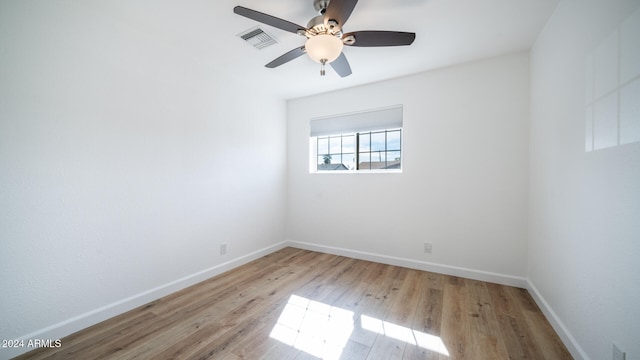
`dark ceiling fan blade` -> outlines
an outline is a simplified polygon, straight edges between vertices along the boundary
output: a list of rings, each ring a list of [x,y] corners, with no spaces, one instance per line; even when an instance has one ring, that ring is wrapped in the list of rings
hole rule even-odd
[[[284,30],[289,32],[296,33],[307,30],[305,27],[273,16],[240,6],[236,6],[233,10],[236,14],[240,15],[259,22]]]
[[[325,24],[329,29],[334,30],[338,30],[342,28],[350,16],[358,1],[359,0],[331,0],[325,12],[324,17]],[[337,28],[331,28],[329,21],[333,20],[337,22]]]
[[[351,36],[355,37],[355,42],[349,45],[349,42],[345,42],[346,45],[361,47],[372,47],[395,46],[411,45],[415,39],[415,33],[406,32],[384,31],[358,31],[344,34],[342,38],[345,39]]]
[[[305,47],[303,46],[304,47],[296,48],[284,54],[265,65],[265,67],[270,68],[274,68],[297,58],[304,54],[305,54]]]
[[[330,63],[330,64],[339,76],[344,77],[351,75],[352,73],[349,63],[343,51],[340,56],[337,59]]]

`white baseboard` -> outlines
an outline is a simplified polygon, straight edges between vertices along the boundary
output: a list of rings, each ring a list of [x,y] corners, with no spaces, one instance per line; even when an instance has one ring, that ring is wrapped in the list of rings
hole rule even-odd
[[[76,332],[155,300],[215,276],[286,247],[288,242],[280,242],[280,243],[264,248],[190,275],[149,290],[82,314],[23,336],[19,337],[27,344],[30,339],[59,339]],[[0,359],[8,359],[35,349],[22,346],[22,348],[6,348],[0,350]]]
[[[532,283],[526,278],[471,269],[385,255],[295,241],[284,241],[193,274],[119,301],[36,331],[19,338],[26,342],[30,339],[59,339],[73,333],[180,290],[274,252],[288,246],[307,250],[320,252],[415,269],[506,285],[519,287],[528,289],[534,299],[575,359],[591,360]],[[8,359],[29,351],[34,348],[7,348],[0,351],[0,359]]]
[[[287,241],[285,245],[297,248],[343,256],[364,260],[432,272],[489,282],[505,285],[526,288],[528,283],[526,278],[459,267],[416,260],[396,257],[360,251],[295,241]]]
[[[527,280],[527,289],[547,319],[569,351],[574,358],[575,359],[590,360],[589,356],[585,352],[547,302],[535,286],[530,280]]]
[[[527,289],[571,354],[576,359],[591,360],[569,331],[564,324],[558,317],[531,281],[526,278],[488,272],[452,266],[396,257],[365,252],[341,248],[332,247],[304,242],[288,241],[285,245],[297,248],[343,256],[364,260],[399,266],[449,275],[506,285],[519,287]]]

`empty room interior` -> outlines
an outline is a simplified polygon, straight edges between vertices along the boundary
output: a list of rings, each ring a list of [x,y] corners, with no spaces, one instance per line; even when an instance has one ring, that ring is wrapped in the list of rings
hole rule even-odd
[[[0,359],[176,358],[191,359],[547,359],[640,360],[640,0],[350,0],[214,1],[0,0]]]

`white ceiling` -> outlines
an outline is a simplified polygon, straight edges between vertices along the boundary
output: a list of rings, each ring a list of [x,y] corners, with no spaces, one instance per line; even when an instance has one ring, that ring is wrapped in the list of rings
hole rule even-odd
[[[416,32],[416,39],[412,46],[404,47],[374,48],[345,47],[344,51],[351,65],[353,74],[345,78],[338,77],[329,66],[326,77],[319,77],[320,65],[305,56],[296,59],[275,69],[267,69],[264,65],[287,51],[304,44],[305,38],[266,25],[260,26],[280,42],[262,50],[257,50],[239,38],[238,34],[260,24],[233,13],[233,6],[240,5],[305,26],[310,18],[317,15],[313,7],[313,0],[281,0],[275,1],[245,0],[137,1],[121,0],[104,4],[141,30],[182,52],[219,71],[236,74],[239,82],[258,91],[269,91],[283,98],[293,98],[340,89],[502,54],[529,49],[557,4],[559,0],[360,0],[344,28],[345,32],[363,30],[387,30]]]

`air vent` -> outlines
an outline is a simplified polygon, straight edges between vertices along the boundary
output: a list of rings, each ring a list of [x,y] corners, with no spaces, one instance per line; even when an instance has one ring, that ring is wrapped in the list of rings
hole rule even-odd
[[[259,27],[256,27],[243,32],[237,35],[248,43],[258,49],[262,49],[266,47],[277,43],[277,40],[272,36]]]

